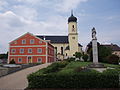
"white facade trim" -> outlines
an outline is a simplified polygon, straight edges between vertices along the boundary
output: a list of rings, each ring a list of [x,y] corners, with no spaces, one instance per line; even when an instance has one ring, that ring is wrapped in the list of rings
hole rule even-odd
[[[10,60],[9,62],[10,50],[10,44],[9,46],[8,55],[8,59],[7,63],[9,64]]]
[[[19,46],[9,46],[12,47],[45,47],[47,45],[29,45],[21,46],[23,45]]]
[[[48,43],[46,43],[46,63],[48,63]]]

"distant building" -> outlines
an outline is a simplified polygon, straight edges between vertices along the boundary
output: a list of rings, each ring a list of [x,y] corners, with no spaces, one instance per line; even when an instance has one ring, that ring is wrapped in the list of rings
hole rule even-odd
[[[112,54],[114,54],[120,57],[120,47],[118,45],[114,44],[103,44],[103,46],[104,46],[111,49],[112,50]]]
[[[37,37],[30,33],[27,33],[25,34],[13,41],[9,43],[9,50],[8,59],[8,63],[12,60],[14,60],[17,64],[28,63],[45,63],[54,62],[55,58],[54,51],[54,46],[49,43],[48,41],[42,40],[42,39]]]
[[[112,50],[112,54],[114,54],[120,57],[120,47],[118,45],[114,44],[102,44],[98,43],[98,47],[100,44],[100,46],[104,46],[111,49]],[[89,51],[92,47],[92,42],[91,42],[86,46],[85,53],[88,53]]]

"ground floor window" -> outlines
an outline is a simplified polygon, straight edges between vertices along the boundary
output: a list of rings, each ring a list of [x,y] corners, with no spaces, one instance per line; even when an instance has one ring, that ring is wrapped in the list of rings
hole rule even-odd
[[[22,62],[22,58],[18,58],[18,62]]]
[[[37,61],[39,63],[43,62],[42,61],[42,58],[38,58]]]

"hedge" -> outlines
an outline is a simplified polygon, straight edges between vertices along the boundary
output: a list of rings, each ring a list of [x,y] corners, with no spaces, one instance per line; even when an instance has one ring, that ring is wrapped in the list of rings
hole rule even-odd
[[[100,73],[75,73],[63,75],[61,74],[52,74],[54,73],[48,74],[44,74],[40,75],[35,73],[31,74],[28,76],[28,80],[29,84],[28,83],[28,88],[32,89],[35,88],[119,88],[119,76],[118,72],[117,74],[109,73],[108,75],[107,71],[106,72]],[[110,69],[108,72],[111,72]]]

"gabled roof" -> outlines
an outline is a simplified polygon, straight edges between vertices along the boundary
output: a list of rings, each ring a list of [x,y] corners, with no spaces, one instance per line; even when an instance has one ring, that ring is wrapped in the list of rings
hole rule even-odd
[[[46,40],[50,40],[51,43],[68,43],[68,36],[38,36],[36,37],[40,38],[44,40],[45,39]]]
[[[35,36],[31,33],[28,32],[19,37],[9,43],[10,44],[15,41],[19,39],[27,34],[28,34],[35,37],[36,38],[43,41],[43,42],[47,42],[42,39]]]
[[[102,45],[104,46],[112,49],[112,51],[120,51],[120,47],[118,45],[114,44],[104,44],[106,45]]]

